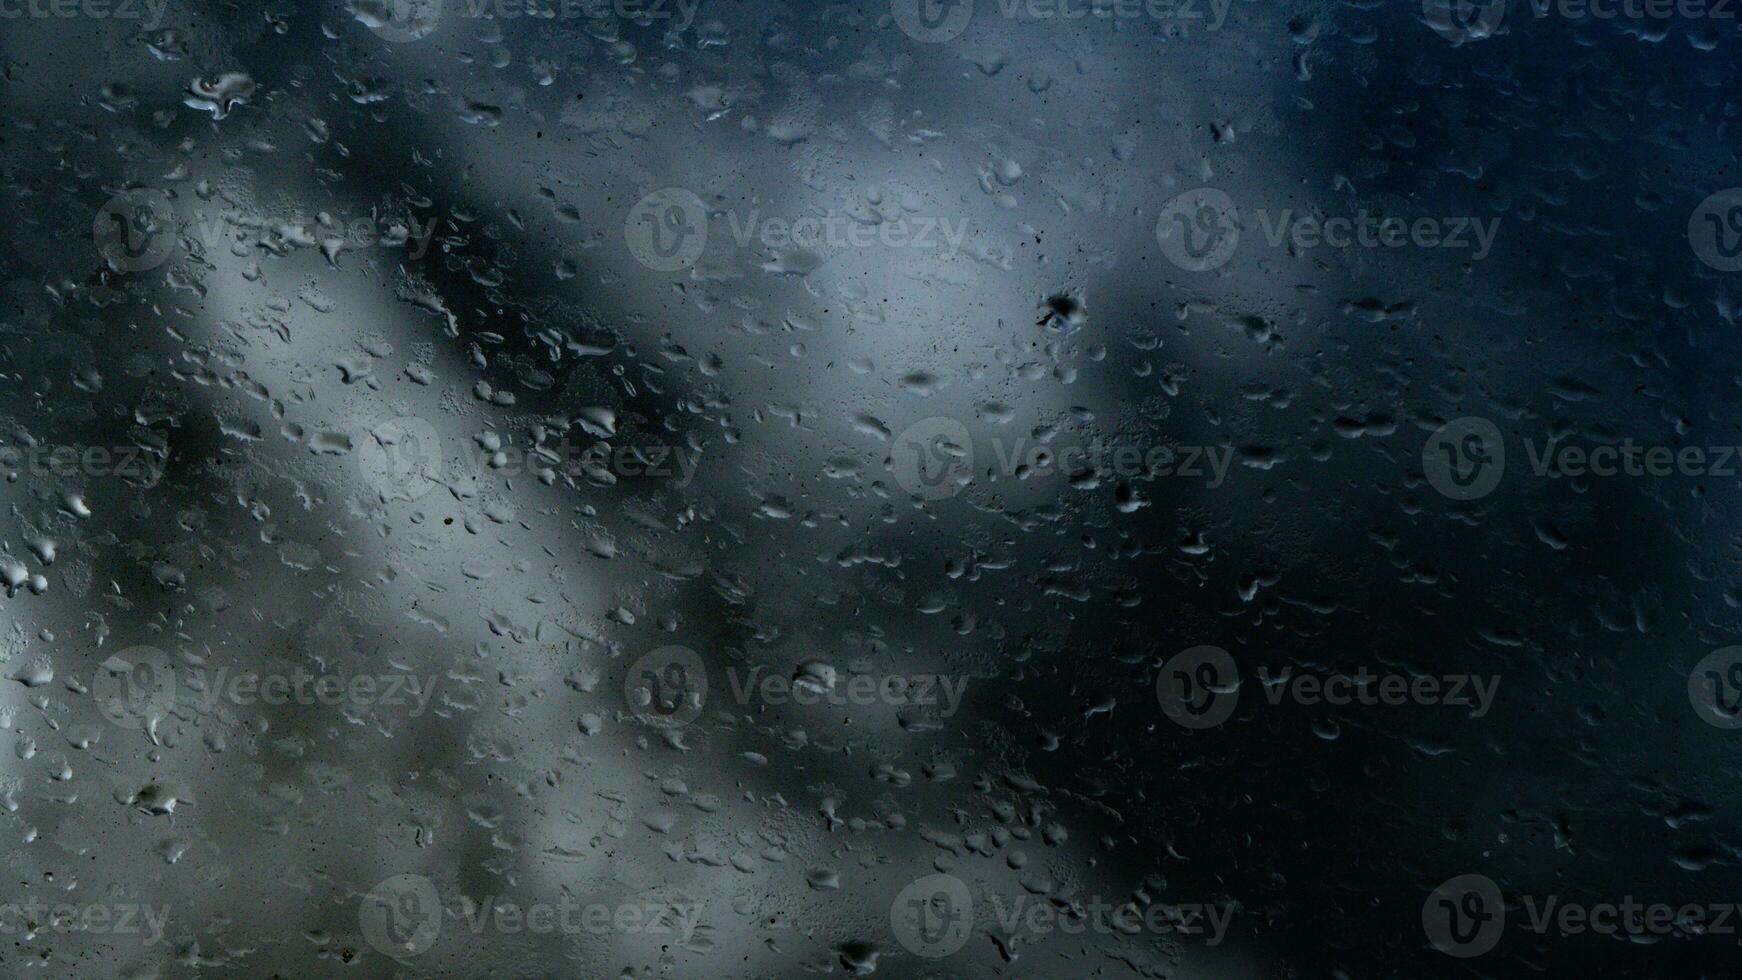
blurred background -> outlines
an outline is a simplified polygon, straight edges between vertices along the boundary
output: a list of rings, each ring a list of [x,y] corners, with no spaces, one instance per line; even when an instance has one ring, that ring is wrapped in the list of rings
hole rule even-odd
[[[1740,928],[1736,778],[1742,588],[1737,562],[1742,205],[1735,141],[1742,39],[1721,5],[1203,0],[306,0],[20,0],[0,5],[0,289],[0,584],[5,584],[0,969],[7,976],[1139,977],[1730,976]]]

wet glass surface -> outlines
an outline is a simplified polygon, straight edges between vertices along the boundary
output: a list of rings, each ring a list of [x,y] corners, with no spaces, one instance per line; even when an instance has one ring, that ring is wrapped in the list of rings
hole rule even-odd
[[[352,0],[0,0],[0,154],[6,210],[0,303],[1,749],[0,975],[40,977],[1720,977],[1734,974],[1739,936],[1736,753],[1742,734],[1742,576],[1737,565],[1742,429],[1742,178],[1737,162],[1738,8],[1719,0],[1346,0]]]

